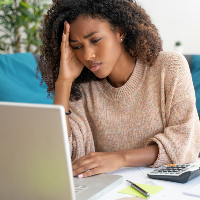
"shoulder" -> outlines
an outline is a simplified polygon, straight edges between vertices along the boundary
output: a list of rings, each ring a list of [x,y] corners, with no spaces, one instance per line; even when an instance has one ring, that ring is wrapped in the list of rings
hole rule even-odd
[[[155,64],[157,64],[167,66],[172,66],[181,64],[188,65],[186,58],[181,54],[175,51],[161,51],[158,56],[155,62]]]
[[[185,57],[181,54],[177,52],[171,51],[165,51],[161,52],[160,53],[157,59],[157,66],[160,65],[161,69],[161,78],[165,86],[166,94],[173,94],[173,98],[176,96],[175,100],[173,102],[174,104],[183,100],[184,99],[190,97],[188,96],[193,96],[194,98],[194,91],[191,73],[190,70],[188,63]]]
[[[153,65],[154,66],[157,68],[159,68],[162,72],[167,74],[168,72],[171,76],[171,73],[175,74],[177,73],[184,72],[188,74],[190,71],[188,63],[185,57],[181,54],[177,52],[173,51],[161,51],[158,56]]]

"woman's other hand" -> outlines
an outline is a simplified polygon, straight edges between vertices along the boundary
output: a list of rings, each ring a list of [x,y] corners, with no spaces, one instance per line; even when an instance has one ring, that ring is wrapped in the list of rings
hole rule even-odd
[[[93,175],[103,173],[107,173],[115,171],[121,168],[122,167],[133,167],[148,166],[153,164],[157,159],[159,153],[159,149],[157,144],[156,144],[145,147],[133,149],[122,150],[114,152],[95,152],[88,154],[77,160],[72,163],[73,173],[74,176],[80,175],[82,177],[92,176]]]
[[[107,173],[115,171],[123,167],[123,155],[118,152],[95,152],[88,154],[77,160],[72,163],[73,173],[74,176],[79,176],[80,178],[85,177],[91,176],[96,174]]]
[[[84,66],[77,58],[73,50],[69,44],[69,35],[70,27],[69,23],[65,21],[64,25],[64,29],[62,37],[61,47],[61,51],[60,66],[58,80],[66,81],[70,81],[73,82],[80,74]]]

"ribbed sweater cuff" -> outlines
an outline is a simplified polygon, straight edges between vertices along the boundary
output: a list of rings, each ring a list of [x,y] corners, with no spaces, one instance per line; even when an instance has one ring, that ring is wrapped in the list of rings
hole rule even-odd
[[[158,145],[159,151],[158,157],[156,161],[155,161],[153,165],[149,166],[153,168],[154,167],[159,167],[167,164],[171,164],[172,162],[168,155],[167,154],[160,141],[154,138],[152,138],[147,142],[146,146],[148,146],[152,145],[156,143]]]

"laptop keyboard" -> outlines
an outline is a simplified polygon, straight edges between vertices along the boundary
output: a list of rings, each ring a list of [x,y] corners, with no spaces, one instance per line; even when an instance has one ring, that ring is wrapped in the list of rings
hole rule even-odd
[[[84,185],[82,185],[74,184],[75,194],[76,194],[86,189],[88,186]]]

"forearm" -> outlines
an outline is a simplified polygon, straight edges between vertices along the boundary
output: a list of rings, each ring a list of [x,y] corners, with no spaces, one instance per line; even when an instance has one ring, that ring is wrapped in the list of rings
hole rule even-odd
[[[63,105],[65,109],[65,112],[69,112],[69,102],[70,94],[71,90],[72,82],[65,81],[61,80],[57,80],[59,81],[56,81],[55,86],[55,91],[54,100],[53,104],[59,105]],[[66,115],[66,120],[68,131],[69,136],[70,134],[71,130],[70,128],[69,121],[69,117],[70,116]]]
[[[159,150],[158,146],[156,143],[155,145],[147,146],[148,147],[134,149],[124,150],[118,151],[122,158],[122,167],[134,167],[145,166],[152,165],[156,160],[158,156]]]

